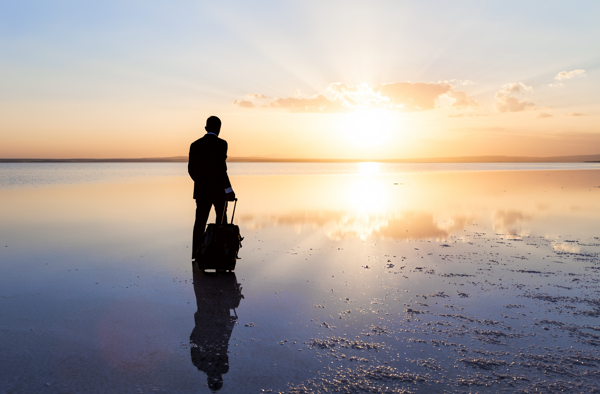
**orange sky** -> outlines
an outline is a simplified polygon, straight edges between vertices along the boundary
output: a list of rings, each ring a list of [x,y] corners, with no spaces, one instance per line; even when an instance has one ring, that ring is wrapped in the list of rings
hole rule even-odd
[[[600,10],[598,2],[581,1],[576,9],[568,2],[540,2],[492,1],[485,4],[426,1],[415,4],[392,2],[314,2],[203,4],[191,1],[149,6],[139,0],[127,3],[108,1],[71,6],[39,3],[37,7],[5,3],[0,5],[2,61],[0,65],[0,158],[87,158],[156,157],[187,155],[190,143],[202,135],[206,117],[217,114],[223,121],[222,137],[229,141],[229,157],[250,156],[378,159],[478,155],[552,156],[600,153],[597,58],[600,29],[594,17]]]

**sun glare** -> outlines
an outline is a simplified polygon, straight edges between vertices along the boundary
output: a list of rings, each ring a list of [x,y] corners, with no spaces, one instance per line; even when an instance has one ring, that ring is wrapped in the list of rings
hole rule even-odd
[[[359,179],[351,186],[347,195],[348,206],[356,213],[372,212],[382,212],[387,204],[387,196],[386,191],[381,181],[369,178]]]
[[[380,170],[380,163],[376,162],[361,162],[357,164],[359,168],[359,173],[362,175],[375,175],[379,174]]]
[[[383,109],[367,109],[363,110],[356,110],[350,113],[344,114],[341,123],[341,131],[344,139],[353,143],[359,146],[368,147],[373,147],[378,146],[386,142],[389,138],[394,130],[396,122],[391,112]]]

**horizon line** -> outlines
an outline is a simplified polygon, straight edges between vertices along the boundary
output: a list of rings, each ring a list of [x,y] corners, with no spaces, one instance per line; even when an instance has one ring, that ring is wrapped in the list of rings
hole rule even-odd
[[[304,163],[352,163],[369,162],[392,163],[490,163],[506,162],[508,163],[531,162],[600,162],[600,154],[588,155],[550,156],[543,157],[529,156],[511,156],[501,155],[440,157],[396,159],[356,159],[306,158],[278,158],[259,156],[231,157],[226,160],[229,162],[250,162],[283,163],[289,162]],[[167,157],[125,158],[68,158],[64,159],[36,158],[0,158],[0,163],[106,163],[113,162],[117,163],[129,162],[133,163],[154,162],[188,162],[188,156],[172,156]]]

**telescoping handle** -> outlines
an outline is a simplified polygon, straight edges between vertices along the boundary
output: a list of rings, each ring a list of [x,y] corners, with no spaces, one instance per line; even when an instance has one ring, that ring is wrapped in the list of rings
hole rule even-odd
[[[235,211],[237,203],[237,198],[235,198],[234,201],[234,208],[232,213],[231,224],[233,224],[233,220],[235,213]]]
[[[224,220],[228,205],[228,201],[225,201],[225,203],[223,213],[220,224],[222,225]],[[234,201],[234,207],[231,220],[231,224],[233,224],[233,220],[237,203],[238,198],[235,198]]]

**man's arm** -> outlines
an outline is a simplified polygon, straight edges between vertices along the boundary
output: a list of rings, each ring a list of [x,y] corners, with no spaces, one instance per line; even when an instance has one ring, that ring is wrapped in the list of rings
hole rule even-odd
[[[226,141],[225,141],[224,145],[223,158],[223,184],[224,190],[226,194],[226,200],[231,201],[235,200],[235,194],[232,188],[227,172],[227,167],[226,162],[228,145]]]

